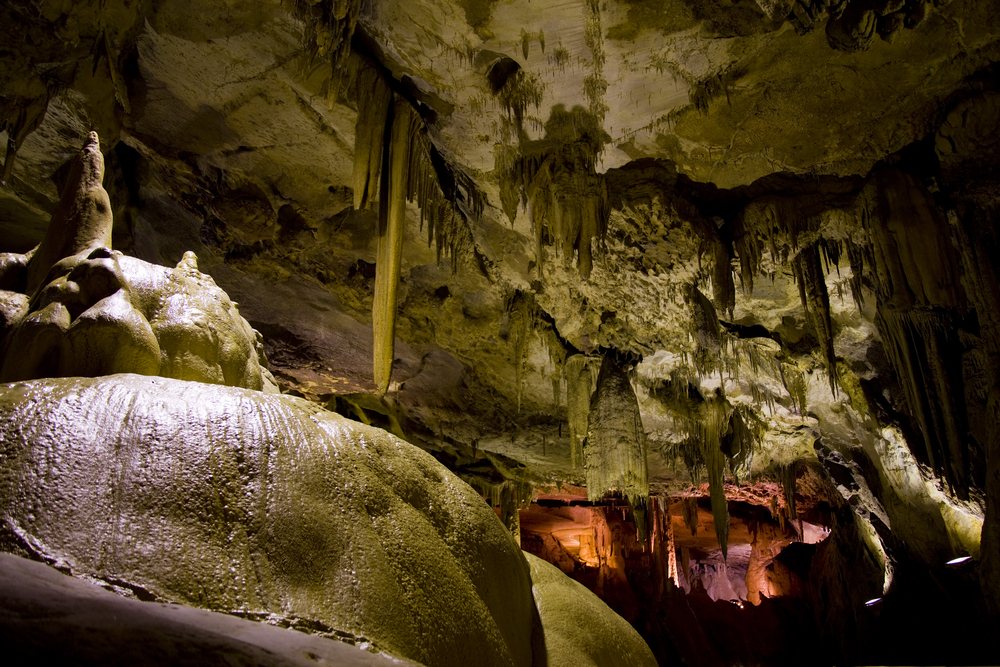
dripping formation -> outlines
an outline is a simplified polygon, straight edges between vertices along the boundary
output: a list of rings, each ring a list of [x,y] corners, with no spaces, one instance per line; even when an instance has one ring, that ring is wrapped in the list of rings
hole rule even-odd
[[[554,246],[556,256],[568,263],[575,263],[580,276],[586,281],[593,270],[594,256],[605,238],[610,210],[606,179],[595,171],[596,160],[607,137],[594,117],[579,107],[567,112],[562,106],[556,106],[546,126],[552,130],[545,139],[534,142],[522,141],[507,164],[499,163],[501,195],[509,220],[513,223],[518,203],[527,216],[534,236],[536,263],[539,279],[543,276],[546,246]]]
[[[605,356],[602,360],[590,408],[584,452],[588,500],[599,500],[609,493],[617,493],[628,501],[636,516],[636,525],[642,541],[645,541],[645,518],[649,494],[646,437],[633,388],[623,368],[612,356]]]
[[[378,238],[375,289],[372,311],[374,334],[374,377],[378,395],[384,395],[389,387],[394,356],[397,291],[400,278],[407,202],[414,202],[419,209],[420,230],[426,223],[429,247],[436,240],[438,262],[444,253],[451,256],[453,270],[457,270],[458,254],[469,245],[470,235],[463,214],[442,188],[439,172],[434,162],[435,152],[422,121],[409,100],[392,90],[383,73],[373,66],[360,62],[355,84],[358,103],[353,174],[354,205],[356,210],[378,208]],[[473,214],[478,215],[480,208],[475,193],[471,193]]]

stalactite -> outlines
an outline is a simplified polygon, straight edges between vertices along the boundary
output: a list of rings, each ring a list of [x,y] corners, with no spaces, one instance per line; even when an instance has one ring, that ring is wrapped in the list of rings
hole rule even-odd
[[[519,510],[527,508],[534,501],[534,488],[532,484],[514,479],[505,479],[499,483],[485,480],[478,476],[461,476],[463,480],[479,492],[486,500],[492,508],[499,510],[499,517],[505,526],[509,529],[516,540],[520,545],[520,533]]]
[[[714,258],[712,280],[714,305],[717,310],[727,313],[731,319],[735,304],[735,286],[733,278],[733,272],[728,248],[717,236],[710,241],[713,250]]]
[[[358,102],[358,113],[355,131],[353,182],[354,206],[356,210],[371,208],[378,199],[378,186],[383,154],[383,144],[386,132],[386,121],[393,98],[393,94],[380,72],[373,67],[360,67],[356,81],[356,95]]]
[[[126,87],[121,73],[118,66],[119,54],[112,44],[112,38],[108,30],[105,29],[96,47],[103,48],[108,63],[110,76],[116,100],[122,107],[126,114],[131,113],[129,100]],[[96,72],[98,66],[99,58],[95,58],[94,71]]]
[[[9,119],[0,119],[0,131],[6,131],[8,139],[0,186],[8,183],[11,177],[17,153],[21,145],[28,135],[38,128],[44,118],[49,102],[48,96],[27,101],[19,107],[16,117]]]
[[[695,357],[695,367],[700,375],[709,375],[719,366],[722,342],[719,321],[713,304],[692,284],[687,284],[685,288],[685,298],[691,310],[692,316],[692,329],[697,347]]]
[[[697,498],[691,497],[683,497],[681,500],[683,517],[685,524],[690,531],[692,537],[697,535],[698,521],[698,511]]]
[[[403,232],[405,221],[408,174],[412,136],[415,130],[414,115],[408,104],[402,100],[396,100],[387,119],[389,141],[383,145],[383,162],[389,164],[389,169],[381,169],[379,217],[379,233],[373,306],[374,352],[374,373],[377,394],[384,395],[389,385],[393,362],[398,283],[400,278]]]
[[[517,291],[508,300],[505,311],[505,316],[508,320],[510,335],[513,344],[514,354],[517,410],[520,411],[523,391],[524,376],[524,366],[526,362],[527,349],[529,336],[534,330],[537,317],[537,306],[533,294]]]
[[[697,407],[697,412],[674,421],[690,436],[686,439],[696,445],[700,459],[705,465],[708,478],[715,530],[725,558],[728,548],[728,507],[725,494],[724,475],[727,459],[726,449],[732,449],[732,433],[731,420],[733,408],[719,389],[715,394],[709,396]],[[686,460],[690,468],[691,464]]]
[[[876,318],[876,324],[886,342],[886,350],[892,364],[900,373],[900,379],[909,405],[924,437],[925,450],[930,466],[943,473],[951,488],[964,497],[968,488],[968,464],[966,446],[962,439],[964,431],[963,397],[956,393],[962,385],[961,368],[956,362],[961,353],[949,339],[954,338],[954,326],[946,314],[929,311],[898,312],[892,309],[880,309]]]
[[[453,270],[457,270],[457,259],[460,249],[471,247],[471,232],[441,187],[438,168],[434,163],[434,151],[421,120],[408,101],[394,95],[382,73],[373,67],[361,64],[356,79],[355,93],[358,99],[359,112],[356,127],[353,179],[355,209],[371,208],[377,195],[379,204],[379,238],[377,250],[375,293],[373,303],[374,355],[374,373],[377,392],[381,395],[388,390],[393,358],[397,300],[396,295],[400,274],[407,201],[415,202],[419,208],[421,224],[427,222],[429,244],[436,238],[439,263],[443,253],[451,254]],[[480,202],[472,201],[472,209],[479,210]],[[470,189],[473,200],[477,197]]]
[[[797,478],[796,463],[793,462],[786,465],[781,468],[781,480],[787,515],[790,520],[794,520],[797,516],[796,502],[795,499]]]
[[[815,331],[826,368],[831,390],[836,397],[836,360],[833,343],[833,331],[830,313],[829,297],[819,253],[819,246],[815,244],[803,249],[793,262],[803,307],[809,320]]]
[[[576,469],[583,464],[583,446],[587,436],[591,399],[597,383],[597,376],[600,365],[600,358],[577,354],[567,358],[564,367],[564,371],[567,382],[567,409],[572,467]]]
[[[724,475],[726,458],[721,448],[722,435],[728,427],[731,409],[727,401],[722,396],[708,400],[710,415],[703,423],[703,437],[701,441],[708,478],[712,511],[715,531],[721,547],[724,559],[727,559],[728,552],[729,516],[724,484]]]
[[[626,498],[636,513],[644,512],[649,493],[647,465],[647,443],[634,391],[625,372],[613,357],[605,357],[602,362],[590,411],[586,446],[584,451],[588,498],[592,501],[599,500],[609,493],[615,492]],[[637,524],[644,523],[637,515]]]
[[[741,474],[748,474],[752,466],[754,453],[762,447],[763,436],[766,431],[766,424],[756,416],[753,409],[744,405],[737,405],[733,410],[730,419],[730,427],[728,433],[723,439],[724,444],[723,451],[726,455],[731,473],[738,485]]]
[[[800,368],[791,364],[783,363],[780,365],[782,381],[784,386],[792,400],[793,406],[798,412],[800,416],[804,417],[807,413],[806,392],[805,378]]]

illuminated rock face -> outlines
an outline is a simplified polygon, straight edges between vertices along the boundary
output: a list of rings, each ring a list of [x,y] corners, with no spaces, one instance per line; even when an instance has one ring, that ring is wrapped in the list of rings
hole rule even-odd
[[[478,494],[422,451],[379,429],[360,425],[299,399],[170,379],[117,374],[106,378],[41,380],[5,385],[0,391],[0,481],[0,506],[4,507],[3,537],[6,548],[61,564],[77,574],[134,585],[157,597],[220,611],[275,614],[312,621],[427,665],[478,665],[656,664],[639,634],[595,596],[548,565],[527,564],[515,541]]]
[[[876,626],[857,615],[858,596],[898,585],[959,555],[978,556],[986,606],[1000,614],[1000,519],[989,508],[1000,504],[1000,290],[998,286],[998,29],[995,8],[984,2],[788,2],[445,0],[156,2],[107,1],[99,12],[85,3],[40,3],[37,17],[8,2],[0,11],[24,43],[0,54],[0,125],[9,140],[0,209],[0,312],[0,334],[31,313],[40,334],[7,335],[9,378],[126,370],[255,387],[252,336],[219,297],[220,314],[239,335],[233,370],[208,332],[207,305],[173,297],[159,320],[134,299],[101,292],[129,278],[142,284],[137,259],[171,268],[142,269],[165,281],[187,274],[193,250],[203,271],[240,304],[240,315],[259,331],[281,389],[403,435],[485,490],[505,489],[501,512],[512,527],[523,498],[587,482],[583,461],[598,359],[620,358],[646,439],[649,500],[668,504],[710,496],[720,553],[729,531],[744,537],[728,506],[739,499],[793,526],[802,518],[834,530],[804,593],[831,646],[849,656],[859,643],[842,628]],[[50,312],[29,299],[27,254],[56,210],[101,233],[67,250],[44,244],[40,255],[77,262],[48,292]],[[65,146],[97,128],[105,142],[86,159],[107,161],[106,199],[92,177],[63,208],[57,185],[71,180]],[[767,566],[767,544],[738,555],[754,561],[749,594],[798,589],[791,576]],[[645,484],[603,483],[642,461],[591,469],[593,492]],[[35,370],[65,344],[72,363],[41,374]],[[74,343],[73,326],[109,340],[91,349]],[[190,307],[192,329],[166,317]],[[116,256],[103,238],[113,216]]]
[[[131,582],[162,598],[219,610],[264,610],[311,619],[374,642],[378,647],[431,665],[464,665],[472,654],[481,665],[532,665],[532,601],[528,569],[515,542],[473,490],[416,448],[380,430],[359,425],[293,398],[160,378],[123,375],[100,379],[43,380],[9,385],[3,389],[2,459],[5,463],[0,494],[7,527],[48,557],[65,561],[76,573]]]

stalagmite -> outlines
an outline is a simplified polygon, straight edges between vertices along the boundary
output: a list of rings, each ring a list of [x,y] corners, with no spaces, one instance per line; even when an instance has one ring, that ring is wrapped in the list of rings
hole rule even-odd
[[[586,447],[584,451],[588,499],[595,501],[614,491],[627,499],[636,515],[637,527],[644,538],[644,514],[649,493],[647,463],[647,441],[634,391],[624,370],[613,357],[605,357],[602,363],[590,411]]]
[[[660,498],[660,508],[666,528],[667,535],[668,565],[668,574],[675,587],[680,588],[674,529],[669,510],[671,500]]]
[[[591,397],[596,386],[599,367],[599,358],[582,355],[574,355],[566,359],[564,370],[567,381],[567,408],[572,468],[578,468],[583,462],[583,445],[587,436]]]
[[[53,265],[65,260],[68,265],[81,260],[97,249],[111,247],[113,220],[109,196],[102,186],[104,174],[104,161],[97,132],[90,132],[88,139],[73,163],[59,202],[45,236],[28,264],[27,285],[27,294],[31,294],[43,284]]]
[[[520,535],[520,529],[519,512],[521,505],[521,498],[516,485],[508,483],[504,485],[500,500],[500,520],[510,532],[519,546],[521,542]]]

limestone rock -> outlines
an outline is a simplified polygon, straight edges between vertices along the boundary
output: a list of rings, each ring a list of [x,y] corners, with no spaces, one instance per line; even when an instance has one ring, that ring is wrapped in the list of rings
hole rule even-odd
[[[75,573],[128,582],[165,599],[220,610],[270,611],[307,618],[372,641],[377,647],[431,665],[466,665],[473,654],[480,665],[532,665],[532,603],[528,569],[516,544],[478,494],[422,451],[378,429],[359,425],[298,399],[203,384],[123,374],[109,378],[42,380],[3,386],[0,429],[0,500],[7,528],[38,552],[65,561]]]
[[[0,604],[3,621],[0,627],[5,659],[15,664],[72,664],[85,667],[119,664],[194,667],[216,665],[222,662],[270,667],[302,667],[319,663],[345,667],[414,666],[418,663],[368,652],[343,642],[213,612],[178,605],[129,599],[87,582],[67,576],[47,565],[0,553],[0,584],[5,592]]]
[[[531,571],[532,590],[544,631],[544,642],[548,667],[654,667],[657,663],[650,649],[635,630],[622,618],[613,612],[598,598],[581,584],[565,576],[559,569],[534,555],[524,552]]]

